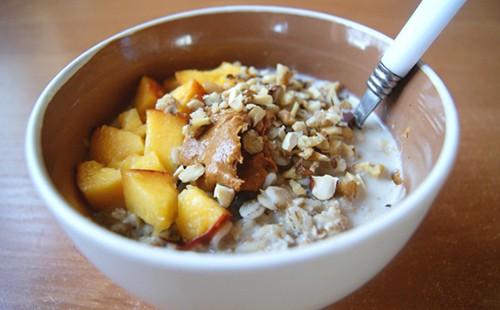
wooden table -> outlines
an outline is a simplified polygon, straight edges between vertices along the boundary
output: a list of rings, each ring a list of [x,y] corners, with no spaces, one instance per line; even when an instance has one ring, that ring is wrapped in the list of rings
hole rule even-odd
[[[239,3],[229,0],[153,2],[121,1],[37,1],[3,0],[0,4],[0,164],[0,298],[0,308],[89,308],[116,309],[149,307],[112,283],[87,262],[65,236],[33,189],[25,164],[23,147],[26,122],[36,98],[51,78],[69,61],[91,46],[114,33],[135,24],[173,12],[205,6]],[[453,94],[461,116],[462,134],[460,151],[455,169],[426,219],[403,251],[375,278],[359,290],[335,305],[340,309],[365,307],[386,309],[411,308],[496,308],[500,308],[500,139],[500,127],[497,119],[500,115],[500,0],[475,0],[468,3],[429,51],[424,58],[441,76]],[[252,3],[270,3],[307,8],[327,12],[357,21],[394,36],[419,1],[370,0],[304,1],[256,1]]]

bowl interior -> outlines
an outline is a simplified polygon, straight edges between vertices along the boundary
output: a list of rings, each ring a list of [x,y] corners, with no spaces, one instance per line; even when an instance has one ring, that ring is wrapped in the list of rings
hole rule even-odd
[[[141,76],[145,74],[161,79],[170,77],[176,70],[190,68],[213,68],[223,61],[240,61],[245,64],[261,67],[273,66],[277,63],[283,63],[298,71],[321,79],[338,80],[359,97],[365,89],[365,81],[386,47],[387,41],[370,30],[347,23],[291,14],[247,11],[229,13],[225,12],[191,16],[164,22],[139,30],[130,32],[111,41],[94,53],[54,95],[45,112],[42,130],[42,151],[47,170],[55,186],[70,205],[83,214],[88,216],[85,204],[75,184],[75,165],[86,158],[86,143],[93,128],[111,120],[130,103],[130,99]],[[445,131],[445,120],[443,104],[437,91],[425,73],[416,68],[407,81],[377,112],[393,134],[402,152],[403,168],[406,189],[409,194],[421,183],[437,161],[444,141]]]

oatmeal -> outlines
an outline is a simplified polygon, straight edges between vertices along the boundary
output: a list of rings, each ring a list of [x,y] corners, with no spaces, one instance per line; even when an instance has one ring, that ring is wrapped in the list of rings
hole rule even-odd
[[[162,85],[147,77],[142,79],[131,109],[122,113],[112,127],[105,125],[95,130],[90,143],[90,160],[78,166],[77,183],[93,211],[96,221],[121,235],[156,246],[198,251],[239,253],[280,250],[304,245],[337,235],[390,210],[404,195],[403,179],[399,153],[394,140],[376,116],[370,116],[363,130],[352,130],[342,116],[350,112],[358,100],[337,82],[322,81],[296,74],[285,65],[278,64],[275,70],[261,70],[236,63],[224,63],[218,68],[206,71],[190,70],[179,71]]]

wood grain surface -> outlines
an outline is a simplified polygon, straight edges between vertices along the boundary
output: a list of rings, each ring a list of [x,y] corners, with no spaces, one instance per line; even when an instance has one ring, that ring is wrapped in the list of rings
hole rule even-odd
[[[49,80],[72,59],[88,48],[112,34],[128,27],[169,13],[200,7],[227,4],[238,4],[243,1],[100,1],[46,1],[2,0],[0,6],[0,221],[0,309],[52,309],[56,308],[145,309],[150,307],[115,285],[94,268],[75,248],[59,227],[35,192],[29,178],[24,159],[24,137],[27,120],[36,99]],[[500,134],[498,119],[500,115],[500,0],[470,0],[424,57],[443,79],[453,94],[460,113],[462,130],[460,151],[455,169],[424,222],[402,252],[378,275],[362,288],[332,307],[336,309],[366,308],[395,309],[489,309],[500,309]],[[419,1],[380,0],[255,1],[251,3],[286,5],[327,12],[354,20],[394,37]]]

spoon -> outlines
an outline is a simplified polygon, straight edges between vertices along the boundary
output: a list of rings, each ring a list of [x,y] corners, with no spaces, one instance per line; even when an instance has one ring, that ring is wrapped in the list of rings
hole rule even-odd
[[[400,80],[403,79],[449,22],[463,5],[466,0],[423,0],[399,33],[393,43],[385,53],[370,76],[367,81],[367,89],[353,113],[346,113],[343,118],[350,126],[354,125],[359,128],[361,128],[369,115],[390,93]]]

